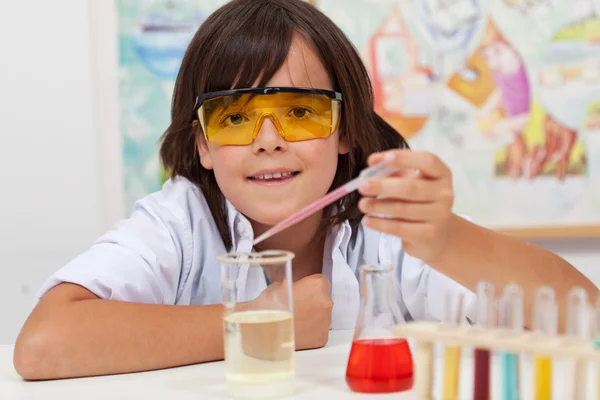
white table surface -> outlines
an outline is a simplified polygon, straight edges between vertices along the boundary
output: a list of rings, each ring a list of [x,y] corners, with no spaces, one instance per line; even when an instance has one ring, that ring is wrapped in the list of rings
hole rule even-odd
[[[149,372],[98,377],[36,382],[26,382],[19,377],[13,366],[13,346],[0,346],[0,400],[74,400],[110,400],[172,400],[227,399],[224,362],[215,362]],[[339,400],[352,399],[375,399],[418,400],[415,391],[387,394],[361,394],[351,392],[345,381],[345,371],[354,331],[331,331],[328,344],[323,349],[296,352],[296,393],[287,399],[308,399],[312,400],[331,399]],[[569,400],[573,398],[569,388],[572,383],[573,371],[570,363],[563,360],[556,360],[553,364],[553,391],[555,400]],[[473,370],[472,349],[463,349],[459,399],[472,400]],[[522,399],[533,399],[533,366],[531,357],[521,357],[520,362]],[[436,348],[434,399],[442,399],[443,355],[442,348],[439,344]],[[501,400],[500,374],[497,356],[493,355],[491,369],[491,400]],[[594,365],[590,365],[587,381],[588,389],[588,399],[596,399],[596,380],[598,371]]]
[[[15,372],[12,361],[13,357],[13,346],[0,346],[0,400],[65,400],[126,399],[161,400],[174,399],[178,400],[227,399],[225,380],[224,362],[216,362],[163,370],[131,374],[37,382],[26,382]],[[413,400],[417,397],[411,392],[377,395],[356,394],[350,391],[345,381],[345,370],[354,331],[331,331],[329,341],[325,348],[296,352],[296,394],[289,399],[366,399],[373,398],[382,399]]]

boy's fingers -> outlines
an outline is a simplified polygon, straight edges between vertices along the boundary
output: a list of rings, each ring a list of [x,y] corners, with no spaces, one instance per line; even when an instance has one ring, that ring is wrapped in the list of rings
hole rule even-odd
[[[397,168],[400,171],[412,170],[413,171],[419,171],[420,176],[432,179],[438,179],[445,178],[450,176],[450,172],[448,168],[438,157],[431,153],[427,152],[395,149],[384,152],[371,155],[368,159],[368,164],[372,165],[382,161],[393,167]]]

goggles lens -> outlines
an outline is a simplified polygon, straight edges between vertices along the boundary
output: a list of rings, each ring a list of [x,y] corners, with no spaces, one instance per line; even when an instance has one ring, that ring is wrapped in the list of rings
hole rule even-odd
[[[233,94],[221,95],[203,100],[198,107],[198,117],[207,141],[222,145],[247,145],[252,143],[256,138],[265,118],[269,118],[285,140],[291,142],[308,140],[327,137],[337,129],[340,119],[341,95],[335,93],[331,94],[320,93],[311,93],[309,88],[304,92],[286,92],[281,89],[275,92],[257,93],[245,93],[243,88],[239,94],[234,89]],[[251,89],[257,91],[262,89]]]

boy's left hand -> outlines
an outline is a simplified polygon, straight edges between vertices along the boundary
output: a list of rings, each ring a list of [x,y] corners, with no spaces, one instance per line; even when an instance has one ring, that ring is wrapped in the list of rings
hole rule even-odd
[[[391,150],[374,154],[368,158],[368,166],[384,161],[389,165],[398,169],[398,172],[385,178],[374,178],[362,183],[359,192],[364,196],[359,203],[360,210],[367,215],[363,221],[369,228],[400,237],[405,251],[412,256],[420,259],[427,263],[438,258],[446,248],[454,215],[452,209],[454,198],[451,171],[437,156],[427,152],[404,150]],[[386,216],[383,218],[369,214],[376,214]]]

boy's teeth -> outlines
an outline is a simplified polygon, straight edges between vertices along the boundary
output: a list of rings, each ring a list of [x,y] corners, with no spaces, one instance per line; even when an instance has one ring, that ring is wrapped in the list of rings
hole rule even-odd
[[[292,176],[294,174],[291,172],[277,172],[273,174],[267,174],[256,176],[255,179],[263,180],[264,179],[268,180],[269,179],[278,179],[284,177]]]

